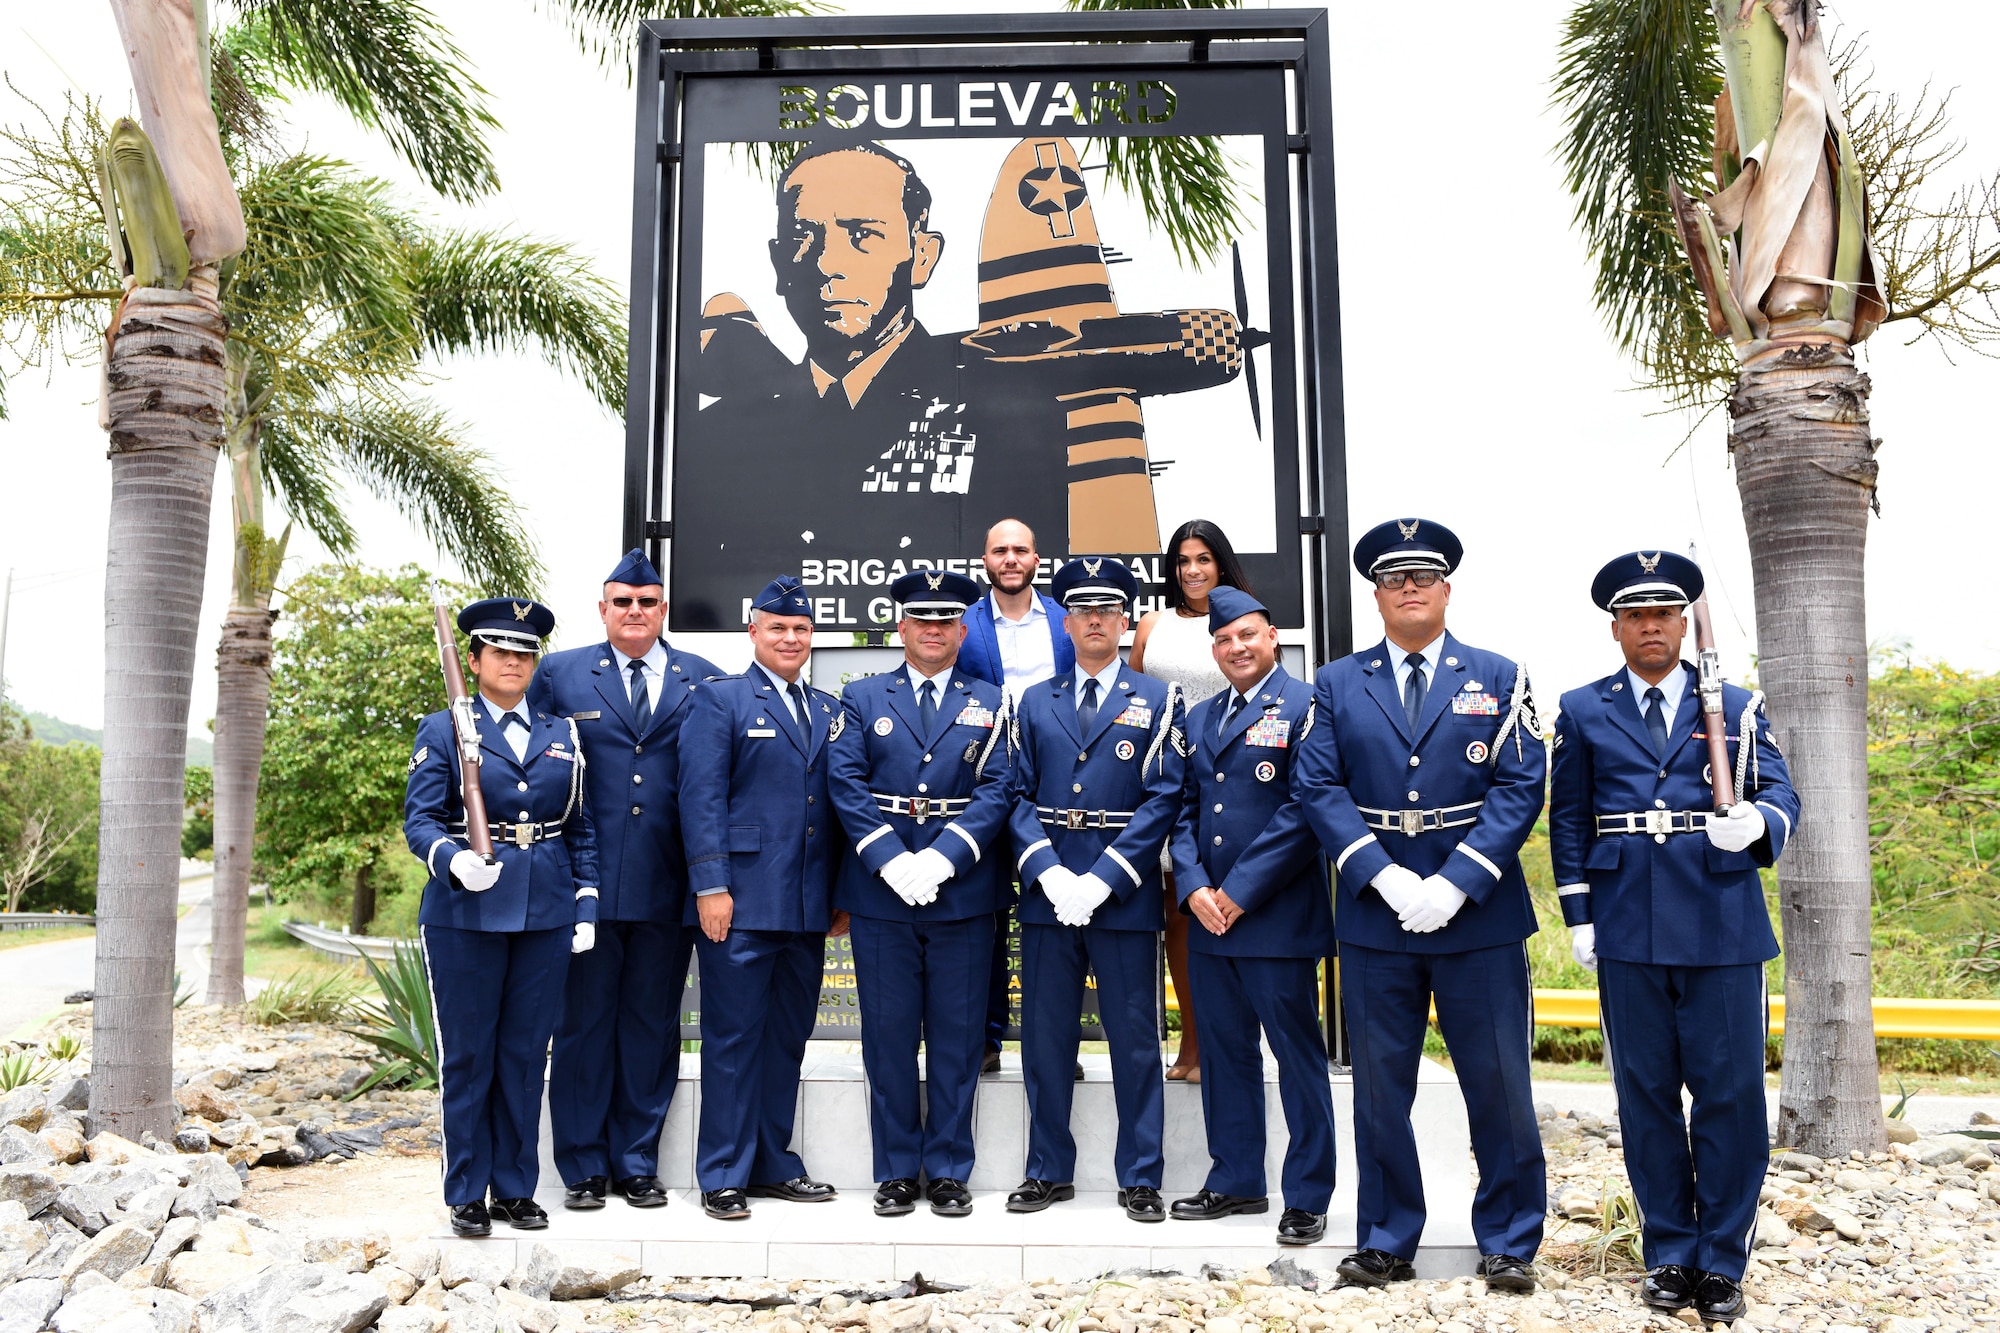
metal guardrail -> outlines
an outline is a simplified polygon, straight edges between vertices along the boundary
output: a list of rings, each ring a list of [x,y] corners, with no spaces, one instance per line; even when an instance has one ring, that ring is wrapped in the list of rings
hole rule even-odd
[[[1875,1035],[1879,1038],[1933,1038],[2000,1042],[2000,1001],[1983,1000],[1876,997],[1872,1001]],[[1539,1025],[1578,1028],[1598,1028],[1601,1024],[1596,991],[1537,989],[1534,993],[1534,1022]],[[1776,1035],[1784,1032],[1785,997],[1776,994],[1769,996],[1770,1033]]]
[[[303,922],[289,920],[280,924],[287,933],[314,950],[328,957],[343,961],[356,960],[365,955],[378,961],[393,960],[396,944],[414,942],[390,937],[355,936],[340,930],[333,930]]]
[[[0,913],[0,931],[50,928],[68,926],[95,926],[95,917],[91,915],[66,913]]]

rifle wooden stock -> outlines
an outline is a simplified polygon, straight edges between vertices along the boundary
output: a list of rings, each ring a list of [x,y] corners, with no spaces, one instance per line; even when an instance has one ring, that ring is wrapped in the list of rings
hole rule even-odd
[[[1727,720],[1723,708],[1719,658],[1705,592],[1689,608],[1698,656],[1698,692],[1702,715],[1702,724],[1708,750],[1712,797],[1717,814],[1726,813],[1734,802],[1733,772],[1729,760],[1726,739]]]
[[[468,841],[471,849],[491,864],[495,857],[480,781],[480,744],[469,691],[466,685],[448,609],[444,604],[434,604],[434,628],[458,753],[462,798],[466,816]]]

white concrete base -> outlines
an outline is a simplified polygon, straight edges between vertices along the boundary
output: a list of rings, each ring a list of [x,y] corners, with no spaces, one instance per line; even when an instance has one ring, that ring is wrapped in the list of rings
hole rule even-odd
[[[1203,1262],[1236,1267],[1267,1263],[1283,1252],[1307,1267],[1329,1269],[1355,1245],[1351,1078],[1332,1074],[1339,1162],[1326,1242],[1293,1250],[1275,1244],[1285,1135],[1275,1064],[1266,1056],[1267,1168],[1271,1212],[1213,1222],[1134,1223],[1117,1207],[1111,1158],[1116,1119],[1108,1056],[1083,1056],[1087,1079],[1077,1087],[1072,1121],[1078,1142],[1077,1199],[1028,1216],[1005,1212],[1005,1196],[1021,1179],[1026,1152],[1028,1112],[1017,1054],[1006,1053],[1002,1073],[983,1078],[976,1117],[975,1211],[967,1218],[937,1218],[924,1207],[902,1218],[876,1218],[869,1203],[874,1188],[865,1081],[859,1053],[848,1043],[812,1043],[805,1059],[795,1145],[811,1174],[843,1191],[832,1203],[805,1205],[753,1199],[751,1219],[724,1223],[702,1214],[694,1174],[694,1143],[700,1096],[699,1057],[683,1055],[681,1080],[663,1137],[659,1175],[675,1197],[667,1208],[636,1210],[613,1197],[601,1211],[565,1212],[544,1111],[540,1201],[552,1216],[545,1233],[500,1230],[485,1244],[497,1248],[538,1240],[603,1248],[638,1258],[650,1276],[900,1279],[919,1271],[933,1280],[960,1282],[999,1277],[1076,1279],[1130,1266],[1195,1272]],[[1417,1264],[1420,1277],[1472,1273],[1479,1254],[1470,1230],[1471,1166],[1467,1112],[1451,1071],[1426,1060],[1412,1117],[1423,1164],[1429,1221]],[[1209,1166],[1198,1086],[1167,1083],[1164,1192],[1168,1200],[1200,1189]]]

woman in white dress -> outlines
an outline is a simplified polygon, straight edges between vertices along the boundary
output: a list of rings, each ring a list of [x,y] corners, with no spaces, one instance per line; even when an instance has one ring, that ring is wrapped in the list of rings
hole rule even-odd
[[[1129,656],[1129,666],[1157,679],[1179,684],[1189,708],[1226,688],[1227,681],[1215,661],[1207,623],[1209,593],[1218,587],[1247,588],[1242,568],[1225,534],[1212,521],[1192,520],[1177,528],[1165,549],[1173,553],[1173,577],[1166,586],[1166,609],[1149,612],[1139,622]],[[1181,910],[1167,853],[1163,848],[1167,959],[1181,1018],[1181,1040],[1175,1061],[1165,1074],[1169,1079],[1199,1082],[1198,1040],[1188,979],[1187,948],[1188,920]]]

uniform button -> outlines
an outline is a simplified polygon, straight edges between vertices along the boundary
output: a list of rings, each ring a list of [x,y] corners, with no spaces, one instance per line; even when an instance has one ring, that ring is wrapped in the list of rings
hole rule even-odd
[[[810,806],[815,803],[815,798],[813,795],[809,794],[807,798],[807,802]]]
[[[517,820],[525,822],[531,819],[530,811],[523,810],[518,813]]]
[[[814,835],[815,831],[814,826],[808,826],[806,832],[809,837]]]
[[[809,776],[815,771],[813,766],[809,765],[806,771]]]
[[[1419,756],[1413,755],[1409,758],[1409,767],[1414,768],[1418,767],[1421,761]]]
[[[639,755],[643,753],[643,746],[639,745],[635,745],[634,750],[635,755]]]
[[[1666,770],[1660,770],[1658,773],[1658,777],[1662,779],[1666,778],[1668,774]]]
[[[917,790],[921,793],[926,793],[928,789],[927,784],[920,783]]]
[[[1213,812],[1219,814],[1223,812],[1223,806],[1220,802],[1213,805]]]
[[[631,813],[636,816],[642,814],[642,807],[637,805],[631,806]]]
[[[922,758],[922,762],[927,763],[932,761],[932,754],[925,754]]]
[[[1657,843],[1664,844],[1666,840],[1666,834],[1655,834],[1654,839]]]
[[[1215,774],[1215,781],[1219,783],[1225,781],[1225,774],[1219,772]]]
[[[1407,799],[1414,802],[1419,799],[1419,793],[1413,790],[1408,792],[1407,793]]]
[[[1219,846],[1222,844],[1223,840],[1222,836],[1216,835],[1213,839],[1213,844]]]
[[[1087,761],[1088,757],[1088,752],[1081,752],[1078,757],[1078,761],[1081,762]]]
[[[1666,808],[1666,802],[1661,799],[1656,799],[1654,807],[1662,809]]]
[[[634,774],[632,779],[635,786],[643,783],[643,776],[639,774]]]
[[[524,781],[517,783],[517,790],[524,792],[528,790],[528,784]]]

